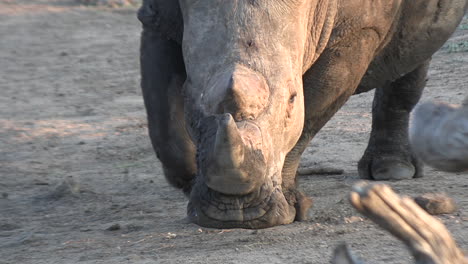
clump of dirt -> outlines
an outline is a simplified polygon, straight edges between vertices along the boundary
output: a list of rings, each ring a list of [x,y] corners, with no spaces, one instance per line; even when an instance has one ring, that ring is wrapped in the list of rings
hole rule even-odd
[[[456,212],[457,208],[455,201],[450,197],[443,193],[427,193],[420,196],[413,198],[416,203],[430,214],[434,215],[443,214],[450,214]]]

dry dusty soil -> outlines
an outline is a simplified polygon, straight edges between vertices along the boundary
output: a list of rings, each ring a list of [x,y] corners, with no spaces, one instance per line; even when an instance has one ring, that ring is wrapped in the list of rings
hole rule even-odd
[[[0,0],[0,263],[307,263],[328,263],[333,250],[341,241],[347,241],[353,250],[369,263],[411,263],[411,258],[402,244],[368,220],[362,218],[348,205],[347,197],[350,187],[357,179],[356,164],[366,146],[370,130],[372,93],[354,96],[320,133],[307,150],[302,161],[302,166],[330,166],[344,169],[344,174],[332,176],[302,176],[299,186],[315,200],[310,220],[262,230],[221,230],[201,228],[185,220],[186,197],[166,183],[149,141],[139,84],[138,54],[140,25],[135,16],[136,8],[109,9],[76,5],[72,0]],[[468,18],[462,24],[446,46],[434,56],[424,100],[433,98],[457,104],[461,102],[468,89]],[[468,249],[468,175],[446,173],[427,168],[425,178],[388,183],[400,193],[413,196],[427,192],[445,192],[456,200],[460,210],[454,214],[440,216],[462,248]]]

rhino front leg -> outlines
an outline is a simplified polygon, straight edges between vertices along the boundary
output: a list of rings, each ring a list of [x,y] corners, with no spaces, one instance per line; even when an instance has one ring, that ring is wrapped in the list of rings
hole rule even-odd
[[[332,48],[326,48],[314,64],[303,76],[304,97],[305,109],[305,117],[303,130],[300,138],[292,150],[288,153],[284,162],[282,173],[282,181],[283,193],[288,194],[293,198],[288,199],[295,201],[296,211],[297,211],[296,220],[303,220],[307,218],[307,211],[312,203],[307,199],[296,188],[296,177],[298,168],[302,154],[310,142],[317,133],[340,108],[355,91],[371,60],[377,44],[374,34],[368,31],[363,31],[354,37],[359,41],[351,41],[346,43],[346,45],[337,45]]]
[[[186,194],[190,193],[192,180],[196,172],[195,157],[195,148],[185,128],[184,113],[184,105],[181,90],[186,77],[181,48],[179,44],[162,36],[151,28],[144,28],[141,40],[141,55],[140,59],[142,76],[141,84],[145,105],[147,112],[149,134],[158,159],[161,161],[166,179],[174,186],[182,189]]]
[[[428,60],[411,72],[394,81],[376,89],[374,97],[372,113],[372,127],[371,134],[367,149],[358,164],[359,176],[364,179],[381,180],[399,180],[423,177],[422,163],[411,153],[408,137],[409,114],[419,100],[426,83],[426,78],[429,64]]]

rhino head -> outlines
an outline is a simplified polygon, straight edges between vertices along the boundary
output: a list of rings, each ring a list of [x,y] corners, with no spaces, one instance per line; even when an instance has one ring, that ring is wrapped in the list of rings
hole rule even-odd
[[[282,172],[286,157],[300,138],[304,123],[304,102],[302,84],[302,74],[310,67],[317,52],[320,33],[313,35],[310,29],[313,20],[322,20],[313,15],[320,8],[327,8],[329,2],[317,0],[231,0],[227,1],[205,0],[180,0],[179,4],[183,33],[179,40],[176,34],[172,34],[181,45],[185,67],[186,77],[183,88],[185,116],[188,132],[197,149],[196,161],[197,175],[189,197],[188,216],[192,221],[202,226],[226,228],[236,227],[251,228],[261,228],[293,222],[297,217],[299,207],[308,208],[311,202],[291,187],[286,188]],[[295,181],[293,176],[288,178],[288,185]],[[304,207],[301,202],[308,204]]]

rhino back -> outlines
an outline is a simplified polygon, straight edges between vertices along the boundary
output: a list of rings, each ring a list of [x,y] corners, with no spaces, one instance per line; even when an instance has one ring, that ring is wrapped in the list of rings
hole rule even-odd
[[[383,85],[387,82],[396,80],[403,75],[412,71],[423,62],[431,58],[432,54],[436,52],[446,41],[455,30],[466,12],[468,5],[468,0],[412,0],[402,3],[400,17],[394,23],[393,29],[389,34],[389,41],[377,54],[375,58],[370,65],[359,86],[356,93],[365,92]]]

